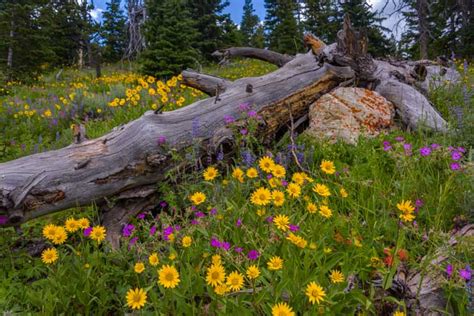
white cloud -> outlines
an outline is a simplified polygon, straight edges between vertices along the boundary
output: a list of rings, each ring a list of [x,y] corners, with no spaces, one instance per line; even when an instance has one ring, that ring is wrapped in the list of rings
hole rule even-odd
[[[97,21],[100,21],[101,20],[102,12],[105,10],[98,8],[91,10],[90,13],[93,19]]]

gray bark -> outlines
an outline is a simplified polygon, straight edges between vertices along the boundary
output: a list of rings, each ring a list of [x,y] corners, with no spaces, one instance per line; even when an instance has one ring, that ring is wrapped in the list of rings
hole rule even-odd
[[[276,52],[265,49],[254,48],[248,47],[230,47],[232,48],[217,51],[212,54],[215,57],[222,59],[221,63],[232,57],[244,57],[257,59],[268,62],[281,67],[293,59],[295,57],[284,54],[281,54]]]
[[[140,118],[125,125],[100,138],[86,141],[57,150],[37,154],[0,164],[0,213],[7,214],[9,218],[7,225],[15,225],[49,213],[73,207],[89,204],[125,191],[165,180],[165,173],[174,167],[171,161],[170,146],[179,151],[197,142],[200,142],[201,153],[214,152],[221,144],[232,140],[224,119],[225,116],[240,117],[239,104],[248,103],[262,116],[264,124],[259,133],[259,137],[264,141],[273,136],[280,127],[285,126],[289,120],[290,103],[293,117],[298,118],[306,113],[310,104],[343,81],[353,77],[353,71],[347,67],[336,67],[328,65],[318,65],[312,53],[297,56],[297,57],[278,70],[262,77],[240,79],[232,83],[217,102],[212,98],[199,101],[184,108],[159,114],[149,111]],[[203,133],[197,140],[193,135],[193,127],[197,121]],[[169,146],[159,146],[157,140],[161,137],[165,137]],[[247,93],[246,88],[249,84],[253,86],[253,92]]]
[[[223,93],[232,83],[231,81],[214,76],[210,75],[203,74],[192,70],[186,70],[182,72],[183,79],[183,83],[187,86],[197,89],[211,96],[215,96],[219,93]]]

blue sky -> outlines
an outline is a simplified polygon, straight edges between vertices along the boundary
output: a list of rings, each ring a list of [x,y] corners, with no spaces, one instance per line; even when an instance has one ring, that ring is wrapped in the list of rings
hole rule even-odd
[[[229,0],[230,5],[224,9],[224,13],[230,13],[232,19],[235,23],[240,24],[243,12],[243,7],[245,0]],[[88,1],[93,2],[96,9],[94,13],[93,12],[94,18],[99,19],[101,11],[105,10],[108,0],[90,0]],[[253,0],[253,5],[256,13],[263,21],[265,14],[264,4],[264,0]]]
[[[230,13],[232,19],[235,23],[240,24],[243,12],[243,7],[245,0],[229,0],[230,5],[224,9],[225,13]],[[393,11],[399,0],[393,0],[395,1],[390,1],[385,9],[385,15],[389,18],[381,24],[390,29],[392,29],[397,20],[401,17],[397,13],[389,17],[388,14]],[[106,3],[110,0],[86,0],[94,3],[96,9],[91,13],[96,20],[100,20],[101,13],[106,7]],[[253,0],[253,5],[256,13],[260,18],[260,20],[264,20],[265,15],[264,0]],[[380,10],[384,6],[385,2],[384,0],[368,0],[368,3],[371,4],[374,10]],[[398,39],[404,26],[404,23],[402,23],[399,29],[395,30],[395,35]],[[125,4],[124,0],[121,1]]]

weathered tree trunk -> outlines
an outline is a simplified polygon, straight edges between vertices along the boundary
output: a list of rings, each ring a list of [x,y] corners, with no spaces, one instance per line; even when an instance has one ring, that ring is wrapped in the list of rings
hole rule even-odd
[[[289,104],[295,119],[307,113],[308,106],[320,96],[335,87],[341,82],[353,77],[351,68],[326,65],[318,65],[312,53],[297,56],[297,57],[278,70],[263,77],[240,79],[230,84],[225,92],[221,93],[220,98],[209,98],[175,111],[156,114],[150,111],[140,118],[125,125],[98,139],[90,140],[61,149],[24,157],[10,162],[0,164],[0,213],[8,214],[8,225],[17,225],[33,218],[68,208],[83,205],[142,186],[164,181],[166,172],[174,167],[171,161],[171,153],[169,147],[158,145],[157,140],[164,137],[168,145],[179,151],[198,141],[192,137],[193,126],[198,122],[205,134],[199,139],[201,146],[201,153],[214,152],[223,143],[232,141],[232,135],[226,126],[225,117],[239,118],[239,105],[243,103],[252,104],[254,109],[264,118],[260,136],[262,140],[268,139],[289,122]],[[253,86],[253,91],[249,93],[245,90],[249,84]]]
[[[427,20],[429,7],[428,6],[428,0],[416,0],[416,7],[418,19],[419,42],[420,48],[420,59],[428,59],[428,52],[429,30],[429,25]]]
[[[425,64],[374,60],[367,53],[367,40],[365,35],[352,29],[350,21],[346,18],[343,30],[339,33],[337,43],[326,46],[319,40],[311,36],[304,38],[311,50],[294,58],[265,50],[246,48],[230,48],[219,56],[248,56],[282,65],[278,70],[261,77],[239,79],[233,82],[220,78],[191,71],[183,71],[183,83],[209,94],[210,98],[196,102],[184,108],[164,113],[146,112],[142,117],[123,126],[115,128],[111,133],[94,140],[83,140],[79,137],[77,142],[62,149],[37,154],[0,164],[0,216],[7,216],[6,226],[18,225],[32,219],[49,213],[95,202],[101,207],[104,222],[109,228],[109,239],[116,247],[121,227],[129,215],[154,206],[154,185],[165,180],[167,171],[193,163],[185,160],[178,166],[172,162],[172,152],[183,152],[189,146],[199,147],[197,155],[215,154],[219,148],[233,146],[233,134],[226,121],[230,118],[240,118],[239,105],[247,102],[263,118],[256,136],[265,144],[293,119],[298,120],[306,115],[310,106],[322,95],[341,85],[358,85],[373,88],[393,102],[402,119],[409,127],[416,128],[422,123],[436,130],[444,130],[447,124],[432,107],[424,95],[415,87],[429,78]],[[193,132],[197,124],[203,133],[196,138]]]

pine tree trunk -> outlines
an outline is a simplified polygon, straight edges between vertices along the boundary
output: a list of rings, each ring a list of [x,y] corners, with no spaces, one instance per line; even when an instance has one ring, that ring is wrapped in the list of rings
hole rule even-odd
[[[429,10],[428,5],[428,0],[417,0],[416,4],[417,6],[417,13],[419,21],[418,23],[419,35],[420,55],[420,59],[428,59],[428,54],[429,32],[429,25],[427,20],[428,10]]]
[[[12,15],[12,19],[10,23],[10,31],[9,36],[10,40],[8,49],[7,58],[7,68],[8,78],[7,78],[9,81],[12,80],[13,64],[13,43],[15,34],[14,31],[15,24]]]

